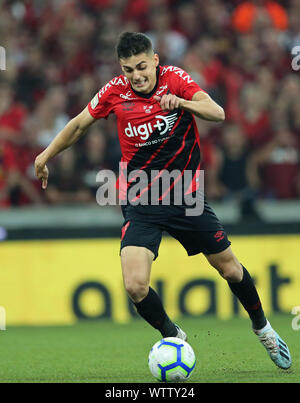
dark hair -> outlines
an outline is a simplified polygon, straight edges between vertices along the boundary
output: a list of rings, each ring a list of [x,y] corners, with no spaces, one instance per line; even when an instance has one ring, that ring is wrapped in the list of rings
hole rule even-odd
[[[137,55],[141,53],[150,53],[153,49],[152,42],[147,36],[142,33],[132,32],[125,32],[120,35],[116,48],[118,58],[128,58],[134,55]]]

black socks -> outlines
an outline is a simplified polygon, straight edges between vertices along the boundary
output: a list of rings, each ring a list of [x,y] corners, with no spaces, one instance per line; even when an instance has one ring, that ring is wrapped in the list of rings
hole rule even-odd
[[[248,313],[250,318],[252,321],[252,325],[254,329],[260,329],[264,327],[267,323],[256,288],[250,275],[243,265],[243,276],[242,281],[238,283],[234,283],[228,282],[230,288],[233,293],[239,300],[245,309]]]
[[[149,286],[149,292],[147,296],[143,300],[138,303],[135,303],[138,312],[149,324],[155,328],[160,331],[163,337],[175,337],[177,334],[177,330],[173,322],[169,318],[166,313],[164,309],[161,301],[159,297],[153,289]]]
[[[264,327],[267,323],[256,288],[251,277],[246,268],[242,266],[243,268],[243,277],[240,283],[234,283],[228,282],[229,287],[233,293],[239,300],[248,313],[251,320],[253,328],[258,330]],[[157,294],[150,286],[149,289],[149,293],[143,300],[135,304],[137,311],[140,315],[143,318],[153,327],[160,331],[163,337],[175,337],[177,334],[177,329],[166,313],[159,296]]]

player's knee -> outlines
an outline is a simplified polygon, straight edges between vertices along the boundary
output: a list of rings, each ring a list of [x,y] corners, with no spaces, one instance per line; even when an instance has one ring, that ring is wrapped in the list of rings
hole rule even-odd
[[[242,272],[240,268],[240,267],[233,266],[229,266],[229,267],[226,266],[219,270],[219,273],[226,281],[234,283],[236,282],[240,282],[242,279]]]
[[[222,264],[221,264],[219,268],[218,269],[219,273],[226,281],[234,283],[236,282],[240,282],[242,280],[243,274],[242,268],[240,263],[234,259],[230,261]]]
[[[242,266],[234,255],[235,254],[227,254],[222,256],[218,259],[215,258],[210,261],[211,264],[219,273],[226,281],[233,282],[239,282],[242,280],[243,274]]]
[[[135,303],[137,303],[143,300],[147,295],[149,291],[149,284],[145,281],[143,281],[135,279],[125,279],[124,282],[125,289],[127,293],[131,300]]]

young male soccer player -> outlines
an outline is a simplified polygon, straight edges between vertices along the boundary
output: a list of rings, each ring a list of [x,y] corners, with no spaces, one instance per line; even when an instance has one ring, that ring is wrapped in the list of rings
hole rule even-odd
[[[189,255],[203,253],[211,266],[215,268],[226,281],[249,315],[253,329],[276,365],[287,370],[291,364],[291,357],[287,346],[273,329],[264,314],[258,294],[249,273],[232,252],[226,233],[216,216],[205,200],[202,214],[194,216],[186,215],[186,202],[179,205],[171,201],[170,205],[163,204],[163,199],[170,193],[176,182],[187,171],[192,172],[191,180],[185,188],[184,194],[195,193],[197,189],[198,173],[200,169],[200,146],[199,137],[193,115],[212,121],[224,121],[224,110],[212,100],[192,79],[185,71],[173,66],[159,66],[159,55],[154,53],[151,42],[143,33],[127,33],[122,34],[117,45],[117,55],[124,74],[114,78],[101,89],[83,111],[69,122],[44,151],[35,159],[36,176],[42,180],[42,188],[47,188],[48,176],[47,161],[77,141],[84,133],[87,128],[99,118],[106,118],[111,112],[117,116],[118,132],[122,155],[122,162],[129,173],[135,171],[145,173],[149,181],[136,197],[137,199],[159,182],[160,174],[164,171],[179,173],[170,186],[159,190],[159,204],[152,205],[135,204],[132,199],[122,206],[123,214],[125,219],[122,231],[120,255],[125,288],[140,315],[152,326],[160,331],[163,337],[173,336],[186,339],[184,331],[171,321],[166,313],[158,295],[149,285],[152,261],[157,257],[163,229],[183,245]],[[134,179],[121,187],[125,193],[132,189]]]

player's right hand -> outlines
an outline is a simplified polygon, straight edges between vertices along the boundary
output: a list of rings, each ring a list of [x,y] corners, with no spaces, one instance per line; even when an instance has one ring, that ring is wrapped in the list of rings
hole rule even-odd
[[[40,156],[37,156],[35,160],[35,173],[38,179],[40,179],[42,182],[42,188],[45,189],[47,188],[48,181],[49,171],[47,167],[43,161],[42,161]]]
[[[159,102],[161,107],[163,111],[171,111],[175,109],[180,108],[182,100],[182,99],[173,94],[164,94],[162,97],[155,95],[154,98],[157,102]]]

